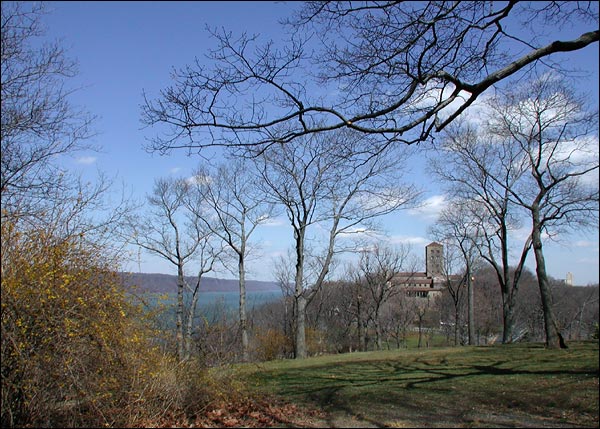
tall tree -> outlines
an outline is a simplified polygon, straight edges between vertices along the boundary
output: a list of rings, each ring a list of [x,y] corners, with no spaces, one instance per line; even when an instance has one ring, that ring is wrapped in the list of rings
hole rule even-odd
[[[516,264],[510,257],[511,245],[510,232],[520,226],[519,218],[511,201],[510,189],[516,186],[520,177],[526,174],[527,167],[519,160],[519,156],[512,147],[499,144],[475,130],[474,126],[462,123],[457,123],[448,129],[441,146],[440,156],[430,163],[434,171],[447,184],[449,193],[461,201],[469,201],[464,207],[469,207],[469,219],[472,219],[481,235],[480,256],[492,265],[496,274],[501,291],[503,311],[503,344],[513,341],[514,311],[519,284],[519,279],[525,265],[526,259],[531,247],[531,239],[526,239],[522,246]],[[512,265],[516,266],[516,270],[511,271]]]
[[[355,232],[357,227],[369,227],[375,218],[403,207],[409,207],[414,204],[419,194],[412,185],[401,186],[398,175],[402,170],[396,167],[405,164],[407,153],[380,152],[375,142],[362,136],[346,132],[310,136],[308,140],[273,146],[263,152],[258,162],[265,185],[274,202],[283,206],[294,233],[295,267],[294,289],[295,309],[296,358],[303,358],[307,356],[305,330],[306,308],[322,285],[328,275],[334,254],[341,250],[336,245],[340,235]],[[307,264],[309,232],[318,224],[325,232],[324,243],[319,256],[313,265],[313,275],[308,275]]]
[[[204,226],[194,212],[189,209],[190,205],[202,203],[196,198],[191,198],[191,184],[185,179],[164,178],[156,180],[152,193],[147,198],[150,209],[147,215],[140,218],[136,216],[130,220],[130,239],[132,243],[167,261],[177,269],[176,332],[177,358],[182,361],[190,357],[192,327],[198,292],[202,275],[211,270],[218,255],[218,247],[213,245],[214,234]],[[198,264],[196,287],[191,288],[186,279],[186,266],[196,260]],[[191,291],[193,297],[187,313],[184,298],[186,291]]]
[[[346,282],[344,284],[346,290],[345,294],[349,297],[350,301],[347,310],[351,315],[356,323],[356,331],[358,339],[358,351],[367,351],[367,338],[368,326],[371,314],[372,307],[369,303],[369,295],[366,289],[366,283],[362,281],[359,269],[353,265],[348,265],[345,271]]]
[[[218,46],[208,55],[209,64],[200,60],[172,74],[174,84],[163,91],[158,99],[144,101],[143,118],[147,124],[165,126],[165,133],[150,142],[150,149],[165,152],[173,148],[197,149],[213,145],[242,146],[288,142],[300,136],[344,128],[381,136],[381,142],[418,142],[442,130],[470,106],[489,88],[518,79],[531,70],[540,67],[558,68],[564,53],[583,49],[598,42],[598,4],[594,2],[458,2],[440,1],[418,2],[364,2],[313,1],[304,3],[289,21],[290,40],[259,44],[257,36],[236,36],[225,30],[212,32]],[[578,32],[558,41],[554,38],[558,26],[578,28]]]
[[[198,169],[195,174],[198,200],[189,208],[205,226],[224,241],[234,254],[237,260],[237,273],[239,281],[239,315],[241,336],[242,358],[245,362],[249,360],[249,352],[248,331],[246,309],[246,263],[250,250],[250,237],[257,227],[271,217],[274,205],[266,203],[264,194],[261,193],[250,163],[241,158],[219,166],[214,172],[204,168]]]
[[[547,346],[553,348],[566,347],[562,338],[553,313],[552,296],[543,250],[543,234],[547,233],[550,238],[566,230],[598,228],[598,204],[599,200],[598,171],[600,165],[598,143],[598,111],[592,111],[587,108],[583,99],[577,97],[572,89],[561,78],[547,73],[540,78],[491,100],[492,116],[489,130],[506,144],[513,145],[520,154],[520,161],[526,165],[528,174],[521,177],[518,185],[508,189],[514,203],[525,210],[531,223],[530,236],[536,263],[536,270],[544,314]]]
[[[568,229],[597,226],[598,212],[598,184],[597,180],[598,160],[597,112],[590,112],[565,84],[554,76],[547,74],[537,80],[527,82],[526,87],[517,88],[487,101],[488,112],[481,114],[477,132],[472,125],[468,125],[451,134],[446,149],[442,176],[460,186],[454,190],[483,207],[488,219],[494,219],[495,241],[490,240],[485,257],[496,269],[509,313],[504,315],[511,317],[515,294],[528,252],[533,247],[546,327],[546,339],[548,347],[564,346],[552,313],[552,299],[544,260],[542,234],[547,232],[551,236]],[[512,287],[507,287],[509,238],[508,227],[511,218],[520,224],[526,221],[530,224],[512,281]],[[492,250],[499,242],[502,265],[497,263]],[[488,228],[481,228],[486,240],[490,237]],[[505,331],[512,324],[505,321]]]

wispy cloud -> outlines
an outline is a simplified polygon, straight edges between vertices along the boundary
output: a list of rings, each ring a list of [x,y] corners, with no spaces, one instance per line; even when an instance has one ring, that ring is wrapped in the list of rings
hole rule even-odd
[[[577,247],[588,248],[593,246],[597,246],[597,243],[595,242],[584,240],[580,240],[573,243],[575,247]]]
[[[271,217],[261,221],[260,225],[263,226],[268,227],[272,227],[287,226],[287,222],[283,219],[279,217]]]
[[[446,198],[443,194],[435,195],[426,199],[422,206],[409,210],[409,213],[414,216],[424,217],[428,219],[436,219],[441,211],[447,206],[448,202]]]
[[[96,162],[97,158],[92,156],[83,156],[76,159],[76,163],[79,164],[88,165],[92,164]]]
[[[199,185],[208,184],[212,183],[212,179],[210,176],[202,175],[195,175],[187,178],[186,181],[189,185]]]
[[[424,237],[416,236],[394,235],[396,236],[392,236],[387,240],[392,244],[405,244],[419,246],[429,244],[430,240]]]
[[[178,173],[181,169],[181,167],[174,167],[169,170],[170,175],[171,174],[174,175]]]

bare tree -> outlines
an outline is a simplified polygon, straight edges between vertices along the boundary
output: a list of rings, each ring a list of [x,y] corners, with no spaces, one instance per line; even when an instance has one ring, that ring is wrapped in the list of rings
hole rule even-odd
[[[275,280],[281,290],[283,297],[284,312],[283,313],[283,332],[285,337],[290,339],[293,345],[295,340],[294,327],[295,314],[296,312],[294,296],[294,267],[293,256],[289,251],[287,255],[280,255],[274,262],[274,274]]]
[[[0,179],[1,219],[17,231],[34,230],[47,230],[57,239],[69,240],[78,236],[79,244],[99,249],[108,260],[110,251],[111,262],[120,265],[124,247],[118,236],[124,217],[133,207],[124,193],[119,200],[111,199],[109,195],[114,189],[112,179],[100,172],[92,184],[66,169],[63,161],[83,151],[97,149],[87,140],[95,134],[92,129],[93,117],[87,112],[73,105],[70,98],[77,89],[69,87],[69,80],[77,75],[77,63],[69,58],[59,42],[42,42],[45,31],[42,20],[47,12],[44,4],[6,1],[1,4],[1,75]]]
[[[581,286],[574,287],[568,286],[561,282],[550,281],[552,292],[555,315],[558,324],[568,338],[575,340],[590,339],[594,331],[593,326],[598,323],[598,313],[599,291],[598,286],[589,286],[585,287]]]
[[[362,251],[359,265],[360,281],[364,282],[366,291],[370,296],[373,307],[373,320],[375,328],[377,350],[383,350],[382,337],[382,325],[381,314],[383,307],[388,301],[394,295],[402,292],[400,287],[392,285],[391,281],[395,275],[402,271],[406,271],[406,266],[410,251],[409,246],[401,246],[394,249],[390,247],[384,247],[375,245],[373,249]]]
[[[415,311],[416,307],[413,302],[414,298],[405,293],[395,295],[390,298],[389,305],[386,310],[388,321],[388,335],[395,340],[398,349],[402,346],[407,347],[406,338],[407,340],[408,329],[414,322],[416,318],[416,314]]]
[[[221,165],[213,172],[206,168],[199,168],[195,173],[198,200],[189,208],[207,228],[223,240],[235,255],[237,262],[237,273],[239,281],[239,314],[243,362],[249,360],[247,319],[246,310],[246,292],[245,279],[247,270],[245,264],[250,251],[249,240],[256,227],[270,218],[273,211],[273,205],[265,203],[265,197],[260,191],[252,172],[250,163],[241,159],[233,159],[229,163]],[[206,211],[205,206],[211,208]]]
[[[502,338],[503,328],[503,309],[502,294],[498,293],[499,283],[497,273],[491,264],[484,264],[475,271],[474,292],[475,298],[474,302],[476,322],[475,321],[476,344],[482,344],[495,343],[497,338]]]
[[[483,236],[487,241],[487,253],[481,255],[495,267],[502,288],[505,311],[505,328],[504,341],[510,341],[512,328],[511,315],[519,279],[529,250],[533,247],[536,260],[536,266],[546,325],[546,340],[549,347],[564,346],[552,314],[552,301],[548,284],[542,248],[542,233],[555,234],[566,229],[596,226],[598,217],[598,184],[595,175],[598,168],[597,129],[597,113],[588,112],[566,87],[549,74],[539,80],[530,82],[521,90],[509,91],[507,95],[489,99],[489,118],[477,131],[469,125],[450,133],[445,155],[442,177],[459,186],[455,193],[471,199],[481,205],[489,220],[493,220],[494,229],[482,228]],[[509,287],[509,224],[521,224],[525,219],[532,223],[526,235],[520,258]],[[499,246],[502,263],[497,263],[493,251],[495,246]]]
[[[515,329],[517,333],[516,338],[525,339],[536,342],[545,342],[545,336],[543,312],[537,280],[535,273],[527,269],[523,273],[520,281],[521,285],[519,289],[518,302],[515,312]]]
[[[359,351],[366,351],[367,347],[368,327],[373,307],[370,302],[366,284],[361,277],[360,269],[356,266],[348,265],[345,271],[346,282],[343,283],[345,287],[345,292],[349,299],[349,303],[347,309],[356,324],[356,329],[358,348]]]
[[[289,21],[290,40],[281,46],[274,41],[259,45],[257,36],[242,35],[238,37],[225,30],[211,32],[218,45],[208,56],[209,67],[199,59],[193,64],[173,73],[173,85],[163,90],[157,100],[146,99],[143,109],[143,120],[150,125],[162,124],[164,133],[149,144],[152,150],[167,152],[174,148],[196,149],[214,145],[247,146],[288,142],[301,136],[345,128],[382,137],[381,143],[395,142],[414,143],[442,130],[470,106],[489,88],[518,79],[536,67],[559,68],[560,54],[585,48],[599,41],[597,2],[453,2],[441,1],[419,2],[306,2]],[[552,40],[559,23],[561,28],[573,25],[582,32],[567,40]]]
[[[189,210],[190,204],[198,203],[198,199],[190,198],[190,183],[183,179],[156,179],[152,194],[147,197],[151,210],[145,217],[131,219],[130,224],[130,241],[151,253],[160,257],[175,266],[177,271],[176,334],[177,355],[180,360],[188,359],[191,351],[191,339],[193,319],[202,275],[212,270],[213,265],[219,253],[218,248],[212,244],[213,233],[204,227],[195,214]],[[197,280],[194,287],[190,287],[186,280],[186,266],[194,260],[198,261]],[[184,301],[184,293],[191,290],[192,298],[187,314]]]
[[[446,296],[450,298],[453,310],[453,323],[454,345],[458,345],[461,343],[463,320],[463,314],[465,307],[465,298],[468,302],[469,297],[468,294],[469,290],[468,286],[471,278],[467,276],[467,272],[462,265],[464,261],[460,252],[457,248],[451,245],[446,245],[443,250],[444,254],[442,269],[442,279],[445,290]]]
[[[67,58],[62,47],[57,43],[41,45],[36,39],[44,34],[40,18],[46,13],[42,4],[17,2],[3,2],[1,16],[1,126],[0,130],[1,150],[0,190],[2,202],[2,219],[9,215],[15,218],[42,216],[66,195],[78,187],[79,183],[70,179],[60,165],[60,159],[92,147],[84,141],[92,135],[91,126],[92,116],[74,107],[70,102],[71,89],[66,86],[67,79],[76,75],[76,64]]]
[[[434,324],[435,318],[434,314],[438,313],[440,303],[438,297],[433,297],[428,295],[427,297],[417,297],[419,296],[410,297],[410,299],[414,308],[414,314],[416,319],[418,331],[418,348],[423,347],[423,333],[430,333]],[[426,344],[426,347],[429,347],[429,339]]]
[[[221,256],[223,252],[223,247],[219,244],[214,242],[214,237],[209,229],[200,238],[194,259],[196,264],[195,281],[192,286],[185,282],[186,289],[191,293],[186,316],[186,324],[184,342],[184,355],[185,359],[189,359],[192,354],[192,350],[196,311],[202,279],[204,275],[214,270],[215,265],[221,261]]]
[[[446,209],[441,212],[435,225],[430,229],[430,233],[438,240],[446,244],[445,249],[450,252],[444,260],[446,264],[445,271],[446,283],[455,307],[455,345],[457,338],[457,331],[459,320],[458,305],[460,298],[462,284],[466,284],[467,294],[468,341],[470,345],[475,344],[475,330],[473,275],[478,255],[478,246],[480,245],[481,225],[470,209],[468,201],[453,201]],[[452,246],[460,253],[462,261],[461,268],[455,267],[456,259],[450,256]],[[454,274],[463,273],[462,279],[458,282],[450,276]]]
[[[234,314],[230,314],[228,306],[222,296],[220,299],[211,303],[208,307],[204,309],[204,316],[198,327],[196,335],[197,341],[197,350],[206,366],[220,366],[233,363],[239,354],[239,323],[236,319]]]
[[[491,138],[475,130],[475,126],[461,122],[455,124],[447,130],[442,146],[439,158],[433,160],[431,164],[435,173],[448,184],[450,194],[462,201],[469,201],[463,206],[470,209],[469,218],[473,220],[481,234],[480,256],[494,267],[502,295],[503,317],[503,343],[512,342],[514,319],[514,309],[521,275],[531,246],[531,239],[526,239],[520,250],[518,261],[514,265],[509,253],[514,243],[510,239],[510,232],[520,226],[518,213],[511,201],[510,189],[517,186],[518,181],[526,172],[527,168],[519,159],[519,153],[510,146],[498,144]],[[515,272],[510,271],[513,264],[516,268]]]
[[[325,317],[326,321],[324,328],[325,333],[329,341],[333,346],[333,351],[338,353],[356,350],[357,348],[354,335],[355,329],[355,323],[357,319],[353,304],[356,298],[355,296],[356,288],[350,279],[342,279],[326,285],[325,289],[330,292],[327,302],[328,306]]]
[[[310,136],[309,140],[271,147],[262,154],[260,168],[264,183],[275,202],[282,205],[293,229],[295,248],[295,277],[294,282],[296,351],[296,358],[306,357],[305,330],[306,307],[320,288],[328,275],[334,254],[340,250],[335,241],[342,235],[356,232],[358,227],[372,227],[375,218],[403,207],[411,207],[419,194],[412,185],[401,186],[397,176],[400,172],[397,165],[404,165],[406,153],[380,152],[376,142],[361,136],[346,132]],[[321,254],[312,265],[315,274],[308,277],[307,264],[309,232],[315,224],[325,231],[324,244]]]
[[[530,237],[536,261],[536,270],[544,314],[547,346],[553,348],[566,347],[555,320],[552,308],[552,298],[543,250],[543,233],[548,233],[550,237],[566,230],[596,229],[598,225],[598,212],[599,192],[597,175],[600,164],[598,157],[598,112],[588,110],[583,100],[577,98],[572,90],[558,76],[548,75],[527,83],[526,87],[517,88],[505,96],[492,99],[490,103],[494,115],[490,131],[500,139],[509,139],[506,143],[514,146],[520,162],[525,165],[529,174],[520,177],[520,184],[507,188],[514,203],[526,210],[531,224]]]

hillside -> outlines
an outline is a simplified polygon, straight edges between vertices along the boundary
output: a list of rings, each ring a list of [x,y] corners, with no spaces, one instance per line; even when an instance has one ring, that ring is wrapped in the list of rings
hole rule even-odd
[[[124,272],[119,274],[121,275],[127,287],[137,287],[140,291],[159,293],[171,293],[176,291],[177,277],[178,276],[158,273],[138,273]],[[222,279],[210,277],[203,277],[200,289],[203,292],[235,292],[239,291],[238,280],[228,279]],[[276,283],[272,282],[252,280],[246,280],[247,292],[277,291],[279,288]],[[185,277],[190,285],[195,284],[195,277]]]

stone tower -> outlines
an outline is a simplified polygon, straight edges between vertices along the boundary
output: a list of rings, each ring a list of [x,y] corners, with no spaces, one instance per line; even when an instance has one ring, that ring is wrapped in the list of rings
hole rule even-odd
[[[426,246],[425,250],[426,256],[426,277],[439,277],[443,275],[443,245],[437,242],[433,242]]]

